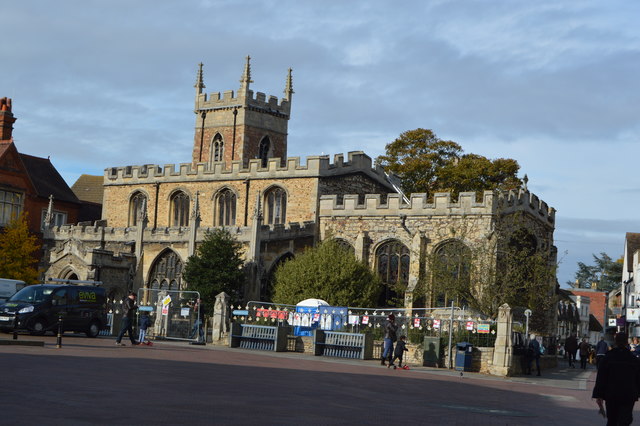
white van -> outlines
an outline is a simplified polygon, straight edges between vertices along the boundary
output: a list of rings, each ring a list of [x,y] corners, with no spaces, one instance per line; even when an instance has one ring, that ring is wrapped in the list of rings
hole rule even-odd
[[[4,302],[20,290],[25,287],[25,282],[18,280],[0,278],[0,302]]]

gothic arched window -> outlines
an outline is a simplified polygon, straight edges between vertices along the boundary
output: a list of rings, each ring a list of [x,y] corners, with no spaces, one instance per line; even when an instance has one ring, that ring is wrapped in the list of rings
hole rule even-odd
[[[234,192],[227,188],[219,191],[215,198],[214,205],[214,220],[216,226],[231,226],[235,225],[236,211],[236,196]]]
[[[172,196],[170,202],[170,220],[171,226],[177,227],[182,226],[189,226],[189,214],[190,200],[189,196],[185,193],[181,191],[176,191]]]
[[[452,301],[458,305],[467,305],[470,292],[471,250],[463,242],[456,240],[451,240],[443,244],[436,248],[430,267],[431,270],[434,289],[435,305],[439,307],[450,305]]]
[[[212,142],[211,159],[212,162],[219,162],[223,161],[224,145],[224,141],[223,143],[222,137],[218,132],[214,137]]]
[[[261,166],[263,167],[267,167],[268,160],[270,153],[271,145],[270,140],[268,136],[265,136],[260,142],[259,147],[259,151],[258,158],[261,159]]]
[[[182,289],[182,283],[181,279],[183,268],[183,263],[179,256],[173,251],[169,249],[162,252],[155,260],[151,268],[149,276],[149,282],[151,288],[169,289],[173,290]]]
[[[146,195],[140,191],[136,191],[131,197],[129,203],[129,218],[128,220],[129,226],[137,226],[139,216],[146,207]]]
[[[403,303],[397,299],[399,295],[397,289],[408,284],[409,275],[410,253],[408,248],[403,244],[396,240],[392,240],[381,245],[376,251],[376,258],[377,270],[384,287],[379,300],[379,306],[391,306]]]
[[[279,187],[274,187],[267,191],[264,202],[265,208],[265,222],[268,224],[284,224],[286,219],[286,206],[287,196],[285,190]]]

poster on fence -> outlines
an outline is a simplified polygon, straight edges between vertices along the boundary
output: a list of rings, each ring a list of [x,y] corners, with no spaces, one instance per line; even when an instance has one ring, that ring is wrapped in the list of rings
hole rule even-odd
[[[439,329],[440,327],[440,320],[436,319],[434,320],[433,321],[433,328],[435,329]]]
[[[421,322],[419,318],[414,318],[413,324],[414,328],[419,328],[421,324]]]
[[[348,321],[350,325],[359,325],[359,316],[357,315],[349,315],[348,317]]]
[[[490,332],[490,325],[488,324],[478,324],[477,328],[477,332],[482,334],[486,334]]]
[[[474,323],[473,321],[469,321],[467,322],[466,323],[466,330],[471,331],[474,329]]]
[[[365,325],[369,324],[369,316],[366,315],[362,317],[362,324]]]

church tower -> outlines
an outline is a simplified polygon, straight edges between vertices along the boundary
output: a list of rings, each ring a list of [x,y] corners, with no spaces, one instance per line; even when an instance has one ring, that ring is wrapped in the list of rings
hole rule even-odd
[[[251,159],[261,159],[261,167],[266,167],[268,158],[280,158],[280,164],[284,164],[287,154],[287,136],[293,91],[291,69],[288,70],[283,98],[279,101],[275,95],[267,98],[265,94],[260,92],[255,93],[250,89],[251,77],[250,57],[247,57],[237,93],[229,91],[208,94],[204,93],[203,64],[199,64],[195,85],[196,91],[194,112],[197,116],[196,121],[193,154],[193,163],[213,163],[224,162],[229,168],[232,161],[241,161],[245,167]]]

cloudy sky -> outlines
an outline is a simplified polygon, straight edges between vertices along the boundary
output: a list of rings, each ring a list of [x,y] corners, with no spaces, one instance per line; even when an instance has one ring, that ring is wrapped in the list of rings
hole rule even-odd
[[[195,117],[192,110],[197,63],[203,62],[207,92],[237,90],[245,56],[252,55],[253,90],[282,97],[287,69],[292,66],[295,92],[289,131],[289,156],[302,156],[363,150],[375,158],[400,132],[420,127],[432,129],[440,138],[458,141],[464,150],[492,158],[515,157],[530,180],[529,188],[557,210],[556,244],[559,250],[561,284],[572,278],[578,261],[591,262],[591,254],[603,251],[616,258],[622,255],[625,232],[639,232],[640,184],[633,178],[638,167],[640,128],[640,3],[627,1],[502,0],[482,1],[331,1],[269,0],[257,1],[69,0],[4,2],[0,11],[1,59],[0,96],[11,96],[16,117],[14,139],[21,152],[50,158],[71,186],[81,173],[100,174],[109,166],[190,162]]]

